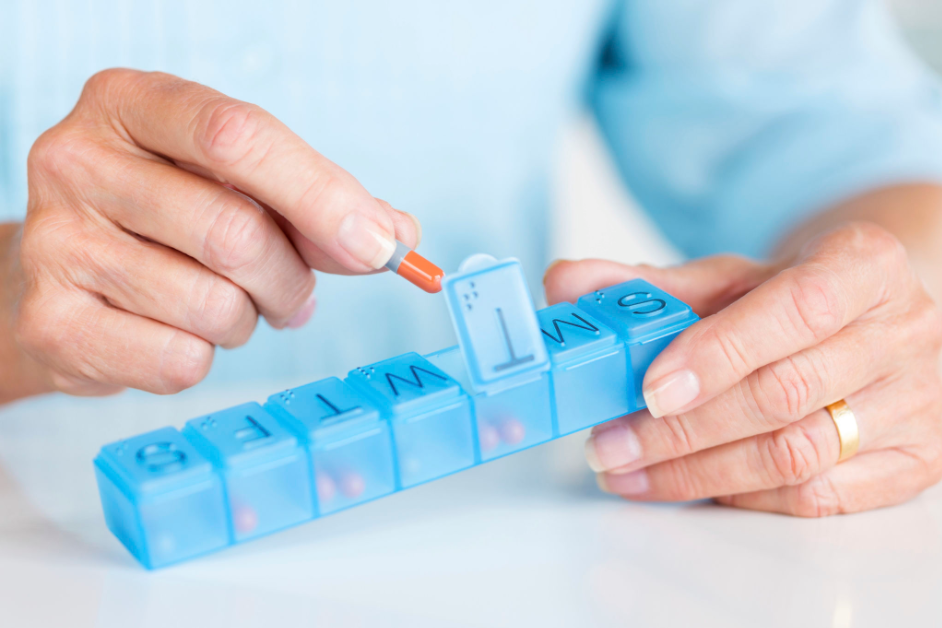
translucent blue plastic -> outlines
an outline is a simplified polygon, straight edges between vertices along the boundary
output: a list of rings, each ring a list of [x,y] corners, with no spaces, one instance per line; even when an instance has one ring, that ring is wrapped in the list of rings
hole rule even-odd
[[[147,568],[159,567],[223,547],[230,543],[228,516],[221,479],[209,462],[175,428],[167,427],[103,447],[94,463],[107,526]]]
[[[511,259],[498,262],[486,256],[476,256],[482,258],[466,272],[444,277],[442,284],[443,290],[466,362],[471,385],[476,390],[483,390],[491,386],[505,389],[508,379],[549,370],[549,360],[535,315],[533,303],[526,285],[522,269],[518,261]]]
[[[614,418],[635,411],[637,407],[632,380],[627,377],[628,363],[625,344],[618,339],[615,332],[590,315],[565,302],[540,310],[537,314],[552,363],[552,377],[558,434],[563,435],[578,431],[599,422],[599,417]]]
[[[455,380],[416,353],[410,353],[351,371],[346,380],[353,388],[361,391],[373,398],[392,427],[399,470],[399,486],[404,488],[416,485],[471,466],[475,463],[474,438],[471,420],[470,399]]]
[[[241,405],[188,421],[182,433],[211,463],[223,477],[234,541],[243,541],[313,518],[313,504],[308,457],[296,438],[256,402]]]
[[[391,493],[396,489],[392,443],[389,422],[381,420],[379,410],[363,395],[356,392],[337,378],[330,378],[271,396],[266,406],[272,415],[276,416],[307,446],[314,474],[319,514],[328,514]]]
[[[636,279],[580,297],[577,302],[578,307],[611,327],[625,343],[629,351],[630,367],[633,373],[633,388],[636,410],[646,406],[641,392],[644,375],[656,356],[681,332],[699,319],[689,306],[641,279]]]
[[[189,421],[182,433],[169,427],[103,447],[94,464],[107,525],[136,558],[148,568],[164,566],[404,489],[611,419],[644,407],[640,384],[651,361],[679,333],[698,319],[687,305],[639,279],[583,296],[575,305],[563,303],[535,312],[518,262],[478,256],[442,284],[461,345],[423,356],[410,353],[350,371],[344,382],[334,377],[272,395],[264,407],[252,402]]]
[[[532,374],[527,378],[514,378],[514,385],[500,390],[492,386],[481,392],[474,393],[469,381],[466,367],[459,347],[452,347],[426,356],[428,360],[460,383],[464,389],[470,393],[477,432],[480,460],[488,461],[549,440],[554,436],[549,374],[545,372]]]

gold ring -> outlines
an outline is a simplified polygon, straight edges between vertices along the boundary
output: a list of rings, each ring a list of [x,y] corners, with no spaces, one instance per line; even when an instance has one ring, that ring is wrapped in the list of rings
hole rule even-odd
[[[838,463],[842,462],[852,457],[857,453],[859,445],[859,433],[857,420],[853,412],[847,403],[842,399],[825,407],[829,413],[834,423],[837,430],[840,442],[840,452]]]

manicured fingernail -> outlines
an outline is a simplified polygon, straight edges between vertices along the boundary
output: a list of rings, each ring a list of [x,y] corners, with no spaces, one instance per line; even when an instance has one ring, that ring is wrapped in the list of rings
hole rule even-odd
[[[606,479],[606,475],[603,473],[597,473],[596,478],[596,482],[600,490],[607,493],[612,493],[608,486]]]
[[[599,472],[625,466],[640,459],[641,455],[641,448],[640,443],[633,429],[627,425],[614,425],[591,436],[585,443],[585,456],[590,467],[594,472]]]
[[[612,474],[598,474],[597,481],[601,489],[610,493],[614,493],[625,496],[638,495],[645,493],[649,490],[650,486],[647,470],[642,469],[630,473],[614,475]]]
[[[312,293],[311,295],[298,312],[287,322],[286,327],[290,329],[297,329],[305,325],[311,318],[316,308],[317,302],[316,296]]]
[[[411,248],[416,248],[420,243],[422,239],[422,227],[420,222],[418,218],[414,215],[408,212],[396,210],[410,218],[414,226],[415,232],[415,245]]]
[[[396,246],[394,237],[374,221],[357,213],[351,213],[344,218],[337,233],[338,242],[351,256],[372,269],[382,268],[391,258]]]
[[[643,390],[643,395],[650,413],[655,417],[660,417],[674,413],[693,401],[698,395],[700,391],[699,380],[695,373],[689,370],[681,370],[666,376]]]
[[[556,259],[551,262],[547,267],[544,273],[543,280],[542,280],[544,285],[549,274],[552,269],[558,265],[563,262],[568,261],[564,259]]]

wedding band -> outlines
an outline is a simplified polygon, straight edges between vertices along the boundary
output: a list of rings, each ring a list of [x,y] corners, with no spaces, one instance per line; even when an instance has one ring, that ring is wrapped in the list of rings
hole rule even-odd
[[[840,400],[827,406],[826,409],[829,413],[834,423],[837,430],[840,442],[840,452],[838,463],[842,462],[852,457],[857,453],[859,445],[859,432],[856,418],[849,406],[844,400]]]

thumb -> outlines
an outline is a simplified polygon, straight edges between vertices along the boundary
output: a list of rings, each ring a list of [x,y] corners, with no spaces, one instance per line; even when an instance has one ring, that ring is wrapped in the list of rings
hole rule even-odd
[[[721,255],[695,260],[675,267],[659,268],[645,264],[629,265],[604,260],[592,259],[577,261],[557,260],[549,266],[544,277],[545,294],[549,305],[564,301],[575,302],[581,295],[637,278],[645,280],[688,304],[701,317],[708,316],[724,308],[775,274],[772,266],[734,255]]]

